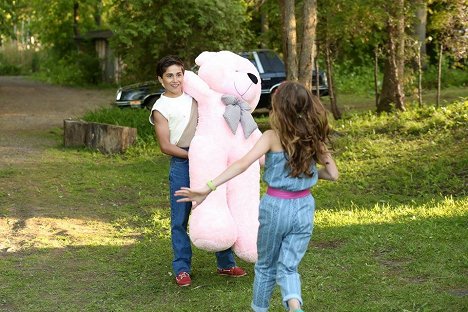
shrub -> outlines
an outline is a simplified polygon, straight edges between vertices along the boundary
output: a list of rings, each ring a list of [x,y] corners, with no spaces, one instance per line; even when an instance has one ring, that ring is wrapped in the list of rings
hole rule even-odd
[[[449,68],[443,65],[441,75],[441,87],[446,88],[451,86],[456,87],[464,87],[468,86],[468,73],[466,70]],[[437,89],[437,80],[438,70],[437,66],[431,65],[424,71],[423,76],[422,84],[424,89]]]
[[[21,68],[17,65],[7,63],[2,55],[0,53],[0,75],[19,75],[21,72]]]
[[[18,50],[18,47],[14,44],[8,42],[0,48],[0,75],[23,75],[30,74],[33,70],[33,63],[36,56],[37,52],[31,50]]]
[[[100,70],[99,61],[96,56],[91,54],[78,52],[74,52],[64,57],[57,59],[57,56],[53,55],[45,56],[38,74],[36,76],[43,80],[62,85],[83,85],[96,84],[99,80]]]
[[[149,144],[150,145],[155,144],[154,131],[148,120],[149,115],[149,111],[145,109],[139,109],[125,108],[112,107],[108,108],[105,108],[91,112],[89,112],[83,116],[83,120],[90,122],[96,122],[136,128],[139,142],[139,144],[145,145]]]
[[[355,66],[353,67],[348,63],[338,65],[334,65],[334,81],[336,86],[339,93],[352,94],[352,93],[365,94],[374,94],[374,74],[372,66],[367,67],[361,66],[357,67]]]

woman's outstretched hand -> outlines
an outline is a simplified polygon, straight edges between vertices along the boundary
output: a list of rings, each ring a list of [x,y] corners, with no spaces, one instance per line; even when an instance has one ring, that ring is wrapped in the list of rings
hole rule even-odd
[[[179,197],[183,197],[182,198],[177,200],[177,202],[192,202],[192,209],[194,209],[204,201],[210,192],[211,190],[207,190],[202,188],[200,189],[193,189],[185,187],[182,187],[181,189],[175,192],[175,196]]]

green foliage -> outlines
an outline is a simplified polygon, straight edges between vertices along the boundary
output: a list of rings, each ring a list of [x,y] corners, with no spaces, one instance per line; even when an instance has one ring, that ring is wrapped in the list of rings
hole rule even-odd
[[[83,86],[91,84],[97,84],[100,78],[99,61],[94,53],[85,53],[74,51],[60,58],[55,54],[42,54],[41,61],[41,68],[40,72],[36,74],[38,78],[45,81],[62,85],[74,85]]]
[[[434,41],[436,45],[443,44],[445,48],[445,53],[448,53],[456,61],[465,60],[468,56],[468,38],[466,34],[468,27],[468,17],[466,1],[462,0],[430,0],[428,3],[428,23],[427,28],[430,39]]]
[[[436,133],[445,131],[453,134],[464,129],[468,123],[468,100],[461,99],[449,105],[438,109],[433,106],[417,107],[413,107],[404,112],[399,113],[396,115],[383,113],[379,115],[369,112],[362,114],[352,114],[337,123],[337,130],[341,132],[343,128],[346,133],[353,130],[352,134],[366,135],[371,134],[384,134],[390,136],[397,136],[401,139],[409,139],[424,135],[433,135]]]
[[[154,154],[158,152],[159,148],[155,139],[154,130],[153,126],[148,122],[149,110],[143,109],[121,108],[113,107],[111,108],[106,108],[87,113],[82,117],[85,121],[111,124],[135,128],[137,129],[137,143],[128,150],[126,154],[127,156],[146,155]]]
[[[67,56],[77,50],[77,43],[74,31],[73,8],[75,3],[79,4],[78,12],[79,18],[77,27],[78,36],[81,36],[88,31],[97,28],[94,19],[95,6],[96,2],[92,0],[77,1],[71,0],[31,0],[28,8],[32,15],[30,27],[33,34],[37,35],[44,49],[48,50],[52,50],[57,59]]]
[[[113,0],[111,5],[109,22],[115,35],[112,39],[112,44],[126,65],[126,81],[141,81],[154,78],[155,74],[155,65],[158,59],[169,54],[176,54],[185,60],[187,67],[192,66],[196,56],[204,50],[243,50],[251,38],[247,23],[246,7],[242,2],[236,1],[188,0],[164,1],[155,1],[137,0],[132,2],[117,0]]]
[[[21,69],[19,66],[19,65],[9,63],[3,54],[0,54],[0,75],[18,75],[21,73]]]
[[[2,0],[0,3],[0,44],[2,39],[7,38],[14,38],[15,36],[14,29],[13,25],[17,24],[19,12],[24,4],[23,0],[10,1],[6,0]]]
[[[18,49],[14,52],[22,58],[20,65],[21,74],[28,74],[40,71],[37,76],[46,81],[60,84],[75,85],[96,84],[100,75],[98,62],[95,52],[94,46],[90,47],[90,42],[85,40],[84,35],[87,31],[97,28],[95,17],[99,4],[94,0],[75,1],[71,0],[38,0],[24,1],[12,1],[15,5],[14,12],[15,21],[12,21],[9,27],[16,29]],[[74,23],[74,4],[78,4],[77,17],[77,24]],[[26,53],[33,56],[28,60],[23,57]],[[32,51],[40,51],[39,53]]]
[[[386,35],[384,30],[387,17],[384,2],[379,0],[362,0],[358,2],[354,1],[340,0],[341,1],[323,2],[318,2],[319,7],[318,12],[319,15],[317,29],[317,36],[320,42],[323,46],[327,40],[331,48],[335,53],[335,57],[341,61],[348,61],[361,66],[366,64],[372,53],[372,49],[376,46],[384,42]]]
[[[353,201],[359,205],[363,203],[359,196],[368,200],[372,197],[374,201],[401,200],[408,198],[416,200],[429,194],[444,196],[462,197],[467,195],[466,190],[466,176],[462,171],[468,164],[466,149],[466,134],[468,122],[468,100],[461,100],[450,105],[437,109],[430,107],[408,109],[408,111],[397,114],[385,114],[377,115],[370,113],[359,115],[352,115],[336,123],[338,137],[335,142],[337,150],[340,154],[341,166],[347,173],[355,178],[346,177],[350,197],[356,195]],[[380,172],[376,176],[373,172]]]
[[[338,95],[343,94],[354,94],[374,96],[374,70],[371,64],[372,60],[368,60],[367,65],[363,66],[359,66],[350,61],[345,61],[334,64],[334,79],[335,85]],[[450,68],[446,62],[442,68],[442,88],[457,87],[464,87],[468,86],[468,71],[455,68]],[[422,86],[425,91],[437,89],[437,80],[438,70],[436,66],[430,65],[427,69],[423,71],[422,82]],[[413,74],[408,69],[407,73],[409,76],[406,82],[405,91],[408,96],[417,89],[417,81]],[[382,71],[379,71],[378,84],[381,88]]]
[[[441,87],[445,88],[453,86],[460,87],[468,87],[468,71],[461,69],[454,68],[450,68],[447,64],[443,64],[446,65],[442,67],[441,78]],[[423,76],[422,85],[424,89],[436,89],[437,87],[438,68],[434,65],[431,65],[424,71]]]
[[[355,94],[374,94],[374,75],[373,68],[370,64],[370,59],[367,66],[358,66],[354,65],[349,61],[338,64],[334,66],[334,80],[336,89],[338,93]]]
[[[248,28],[254,33],[254,38],[253,47],[258,48],[268,48],[280,52],[282,51],[282,40],[281,17],[281,13],[279,7],[279,1],[264,1],[260,6],[256,6],[252,1],[253,5],[248,10],[251,19],[250,19]],[[262,24],[263,22],[268,30],[262,32]],[[266,20],[262,20],[262,18],[266,18]],[[246,45],[244,49],[248,48]]]
[[[37,57],[38,53],[30,49],[26,50],[22,50],[18,48],[18,46],[11,41],[6,41],[0,48],[0,75],[25,75],[29,74],[33,72],[37,69]]]

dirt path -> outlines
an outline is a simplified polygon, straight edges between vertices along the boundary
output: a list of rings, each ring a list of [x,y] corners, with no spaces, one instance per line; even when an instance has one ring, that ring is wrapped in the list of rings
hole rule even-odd
[[[110,105],[114,97],[115,91],[110,89],[104,90],[84,89],[55,86],[33,81],[23,77],[10,77],[0,76],[0,170],[5,168],[4,172],[8,172],[9,168],[29,168],[41,162],[42,157],[45,153],[45,149],[57,145],[57,135],[50,135],[49,131],[62,132],[64,119],[81,117],[85,112]],[[49,202],[39,202],[32,196],[26,200],[20,199],[15,194],[29,188],[27,177],[19,183],[15,183],[6,178],[1,181],[0,186],[0,256],[13,252],[21,250],[22,246],[33,240],[63,232],[63,228],[74,227],[82,228],[83,221],[78,219],[68,224],[55,224],[60,221],[51,218],[44,218],[50,213]]]
[[[45,134],[53,128],[63,126],[63,120],[67,118],[81,117],[85,112],[104,106],[108,106],[112,102],[114,95],[114,90],[99,90],[63,87],[50,85],[20,77],[0,76],[0,168],[7,165],[29,160],[40,153],[42,149],[56,143]]]

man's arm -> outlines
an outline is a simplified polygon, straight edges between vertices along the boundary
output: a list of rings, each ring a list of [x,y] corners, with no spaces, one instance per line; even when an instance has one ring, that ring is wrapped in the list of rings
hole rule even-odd
[[[169,127],[167,119],[159,112],[155,110],[152,114],[153,114],[154,125],[155,133],[158,139],[161,151],[165,154],[181,158],[188,158],[188,152],[174,144],[170,143],[170,138]]]

